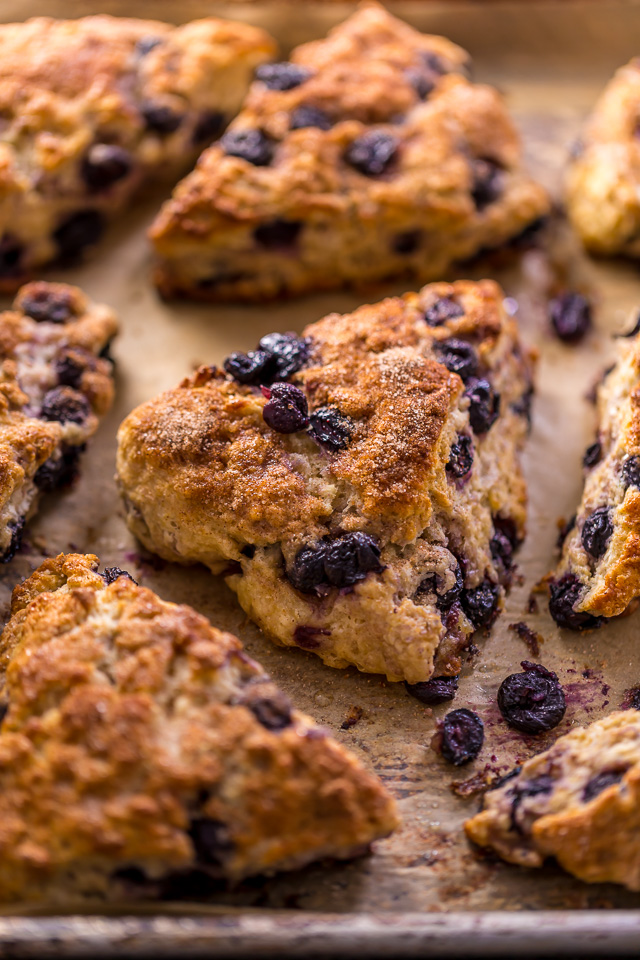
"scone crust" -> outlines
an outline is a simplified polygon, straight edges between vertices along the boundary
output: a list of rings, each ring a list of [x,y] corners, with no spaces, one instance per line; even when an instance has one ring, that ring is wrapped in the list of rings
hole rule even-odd
[[[7,708],[0,736],[0,897],[4,900],[123,895],[123,881],[142,870],[147,894],[162,880],[195,868],[232,881],[249,874],[296,867],[318,857],[349,857],[398,825],[393,802],[378,780],[304,714],[298,713],[231,634],[217,630],[191,608],[168,603],[122,574],[107,586],[94,556],[62,555],[46,562],[13,593],[12,617],[1,638],[2,696]],[[216,841],[204,852],[196,830],[206,820]]]

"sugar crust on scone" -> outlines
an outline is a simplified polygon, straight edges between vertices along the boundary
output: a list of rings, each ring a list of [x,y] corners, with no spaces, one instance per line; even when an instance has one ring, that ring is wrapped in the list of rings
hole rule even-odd
[[[18,547],[24,523],[35,513],[40,493],[49,492],[70,482],[76,473],[77,463],[88,439],[95,433],[100,419],[110,408],[113,397],[112,361],[104,354],[119,327],[113,311],[105,305],[92,303],[79,288],[65,284],[34,282],[21,287],[11,309],[0,313],[0,561],[9,561]]]
[[[287,697],[243,651],[238,638],[217,629],[189,607],[165,602],[116,568],[99,575],[96,556],[62,555],[46,562],[13,593],[11,619],[0,640],[0,696],[4,712],[0,736],[0,899],[66,901],[79,897],[149,897],[193,885],[194,874],[232,881],[253,874],[296,868],[320,857],[349,858],[398,826],[394,803],[378,779],[308,717],[292,708]]]
[[[576,729],[561,738],[549,749],[527,761],[505,778],[505,782],[485,795],[481,812],[466,822],[465,829],[468,837],[479,846],[492,849],[508,862],[529,867],[540,867],[546,858],[554,857],[565,870],[584,881],[620,883],[635,891],[640,889],[640,711],[630,710],[614,713],[583,728]]]
[[[322,40],[301,45],[290,54],[293,65],[309,74],[304,81],[288,89],[272,88],[258,77],[230,130],[260,132],[273,156],[271,163],[257,165],[227,151],[224,140],[203,153],[195,170],[180,183],[152,226],[151,236],[158,258],[156,281],[162,294],[206,299],[257,299],[345,285],[361,286],[402,276],[432,281],[445,275],[450,265],[513,238],[550,210],[546,194],[522,170],[519,138],[496,89],[467,81],[468,54],[442,37],[422,35],[375,4],[365,5]],[[381,173],[367,175],[345,159],[355,141],[372,132],[393,138],[396,152]]]
[[[524,535],[527,492],[517,456],[527,434],[531,381],[531,357],[520,345],[516,322],[505,312],[499,287],[491,281],[428,285],[421,291],[360,308],[350,315],[333,314],[305,329],[302,340],[309,357],[288,381],[303,391],[311,412],[335,410],[351,424],[351,439],[343,450],[330,451],[304,430],[286,435],[271,428],[262,417],[266,400],[258,386],[243,385],[219,369],[204,367],[178,387],[132,411],[120,428],[117,466],[129,527],[147,548],[176,563],[202,563],[225,576],[248,614],[278,643],[312,650],[333,667],[355,664],[359,669],[413,682],[460,671],[462,652],[476,626],[493,620],[511,574],[511,552]],[[320,584],[311,590],[292,585],[301,550],[343,544],[354,563],[353,540],[362,534],[380,550],[381,569],[353,579],[347,589]],[[496,395],[499,412],[489,430],[480,434],[471,429],[469,391],[480,380],[463,380],[437,359],[450,344],[459,342],[475,356],[477,377]],[[463,442],[474,462],[466,476],[451,477],[452,445]],[[435,310],[456,315],[431,327],[424,318]],[[483,597],[489,601],[484,616],[468,612]]]
[[[69,258],[98,241],[106,220],[123,207],[144,178],[151,174],[174,178],[182,174],[205,144],[210,143],[239,108],[256,65],[274,54],[274,44],[264,31],[247,25],[208,18],[176,27],[161,22],[99,15],[72,20],[55,20],[46,16],[0,26],[0,110],[3,119],[0,134],[0,290],[12,291],[40,265],[59,256]]]

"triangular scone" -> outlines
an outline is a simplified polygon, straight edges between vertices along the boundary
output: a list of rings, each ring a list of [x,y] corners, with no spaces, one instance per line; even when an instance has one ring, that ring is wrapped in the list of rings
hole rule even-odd
[[[150,233],[159,259],[155,278],[162,294],[208,299],[256,299],[403,277],[431,280],[444,276],[451,264],[515,237],[549,210],[547,195],[523,172],[519,139],[498,93],[491,87],[471,83],[464,77],[468,54],[444,38],[422,35],[378,6],[370,4],[356,13],[323,39],[294,49],[290,62],[260,67],[243,109],[225,136],[203,154],[194,172],[179,185],[159,215]]]
[[[640,58],[636,57],[617,72],[601,94],[579,140],[575,145],[566,178],[567,210],[574,227],[587,247],[600,254],[622,254],[633,257],[640,257]]]
[[[143,180],[152,174],[176,179],[237,112],[256,66],[274,54],[274,44],[265,32],[247,25],[208,18],[178,27],[156,21],[94,16],[71,21],[39,17],[22,23],[0,24],[0,252],[0,290],[13,290],[40,265],[59,257],[69,259],[99,239],[107,219],[122,209]]]
[[[309,718],[293,708],[286,696],[243,651],[236,637],[218,630],[191,608],[165,602],[114,567],[99,574],[95,556],[62,555],[47,561],[13,593],[12,617],[1,639],[3,724],[0,730],[0,900],[66,900],[79,896],[121,897],[137,892],[145,896],[194,889],[193,872],[233,881],[248,875],[298,867],[318,858],[348,858],[362,852],[373,840],[387,835],[398,825],[394,803],[378,779]]]
[[[35,511],[40,493],[47,493],[66,485],[75,477],[80,456],[102,417],[110,408],[113,396],[112,362],[107,349],[118,328],[114,312],[107,306],[91,303],[80,289],[64,284],[33,282],[20,290],[11,309],[0,313],[0,562],[10,560],[18,547],[25,522]]]
[[[547,857],[554,857],[564,869],[585,882],[618,882],[635,891],[640,890],[640,711],[629,710],[616,713],[563,736],[549,749],[527,761],[502,779],[501,785],[485,794],[482,811],[464,824],[468,837],[478,845],[492,849],[508,862],[530,867],[540,867]]]
[[[564,540],[560,562],[550,583],[550,612],[559,625],[574,629],[585,629],[601,625],[603,618],[621,615],[640,594],[640,334],[631,339],[618,339],[618,361],[604,378],[597,395],[599,424],[595,442],[587,449],[584,460],[586,475],[582,499]]]
[[[491,281],[430,284],[420,292],[362,307],[346,317],[334,314],[306,328],[302,336],[270,334],[254,352],[229,356],[224,371],[207,367],[129,415],[119,431],[118,473],[131,529],[148,548],[175,562],[204,564],[225,576],[248,614],[277,642],[314,651],[330,666],[356,665],[359,669],[413,682],[458,673],[471,633],[494,620],[511,573],[512,552],[524,534],[526,490],[517,456],[526,436],[531,395],[530,358],[519,342],[516,323],[505,311],[500,288]]]

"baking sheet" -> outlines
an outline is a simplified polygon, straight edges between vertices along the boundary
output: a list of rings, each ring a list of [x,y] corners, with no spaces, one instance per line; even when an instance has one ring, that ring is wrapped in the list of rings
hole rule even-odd
[[[572,515],[581,491],[581,454],[594,437],[594,411],[584,397],[613,353],[612,333],[630,325],[640,304],[640,275],[636,264],[591,261],[581,253],[560,216],[549,230],[548,249],[494,254],[457,272],[456,276],[494,276],[518,303],[522,336],[540,350],[532,435],[524,459],[530,494],[529,535],[518,556],[520,576],[490,637],[477,637],[478,653],[466,664],[454,706],[476,709],[486,723],[486,743],[476,764],[455,770],[428,749],[436,721],[452,704],[429,710],[384,678],[327,668],[310,653],[275,648],[249,623],[226,586],[202,568],[182,569],[145,556],[126,530],[113,481],[116,429],[132,407],[173,385],[200,363],[219,363],[232,350],[253,348],[260,336],[273,330],[296,330],[332,311],[351,311],[362,299],[348,293],[331,293],[266,307],[161,303],[148,282],[150,258],[144,235],[162,197],[150,192],[112,230],[92,261],[75,271],[48,271],[43,276],[78,283],[95,299],[109,302],[120,314],[123,329],[113,351],[117,361],[116,404],[85,455],[82,477],[73,490],[48,498],[27,533],[25,547],[12,563],[0,569],[0,604],[5,619],[11,588],[46,556],[69,550],[96,552],[105,564],[122,566],[165,599],[189,603],[221,627],[234,631],[294,700],[374,769],[398,799],[404,826],[394,836],[378,844],[372,856],[341,866],[318,865],[293,875],[254,880],[216,898],[215,905],[159,905],[164,940],[143,916],[124,929],[117,919],[0,919],[0,953],[14,943],[40,956],[55,935],[61,955],[120,944],[122,935],[143,953],[216,947],[218,956],[241,950],[249,943],[275,947],[282,955],[314,954],[313,928],[327,950],[384,949],[408,956],[418,943],[466,953],[497,952],[498,940],[511,949],[558,947],[564,938],[597,930],[603,939],[586,936],[581,950],[632,948],[640,929],[639,897],[612,886],[582,884],[552,866],[529,872],[481,857],[466,845],[460,825],[476,808],[478,797],[462,798],[451,793],[451,781],[465,781],[487,766],[496,773],[539,751],[576,724],[596,718],[620,705],[626,688],[640,683],[640,659],[636,653],[640,611],[588,635],[560,632],[547,615],[543,596],[538,615],[528,612],[529,592],[553,565],[558,519]],[[413,3],[389,3],[390,8],[423,29],[446,34],[473,52],[477,79],[494,81],[505,93],[525,138],[531,169],[557,195],[566,153],[601,85],[616,66],[638,51],[632,45],[640,33],[640,7],[622,2],[505,2]],[[319,35],[353,8],[352,4],[212,3],[198,1],[6,2],[0,2],[2,21],[43,13],[62,16],[107,12],[181,20],[214,12],[266,25],[287,45]],[[494,701],[499,683],[531,653],[508,627],[521,620],[544,637],[539,660],[561,676],[569,706],[561,727],[540,738],[524,738],[503,724]],[[591,294],[595,308],[595,329],[579,347],[565,347],[548,334],[546,296],[560,283]],[[493,917],[486,911],[556,911],[540,924],[525,915]],[[403,292],[405,285],[380,287],[371,298]],[[341,727],[355,706],[363,713],[354,727]],[[609,907],[618,913],[574,914],[566,911],[602,911]],[[194,928],[180,918],[197,912]]]

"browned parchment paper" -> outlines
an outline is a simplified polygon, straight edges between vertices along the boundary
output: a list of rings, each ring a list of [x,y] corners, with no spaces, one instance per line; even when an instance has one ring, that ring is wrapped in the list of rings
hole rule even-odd
[[[542,749],[555,735],[618,706],[627,687],[640,682],[640,612],[589,635],[560,634],[546,613],[542,597],[539,615],[526,612],[530,589],[553,565],[558,518],[572,515],[581,487],[581,452],[593,440],[594,414],[584,396],[612,353],[611,332],[621,330],[640,306],[640,272],[636,264],[593,262],[581,254],[561,220],[552,230],[551,249],[493,255],[457,274],[496,277],[518,302],[522,335],[540,349],[533,431],[524,461],[530,489],[529,535],[518,557],[522,581],[512,589],[505,613],[488,638],[478,638],[479,653],[467,664],[455,705],[476,709],[486,722],[486,744],[476,765],[456,771],[428,750],[436,719],[447,706],[430,711],[383,678],[327,668],[309,653],[274,648],[245,618],[228,589],[203,569],[182,569],[143,558],[124,526],[113,480],[116,428],[137,403],[176,383],[199,362],[220,362],[231,349],[251,349],[261,335],[272,330],[297,330],[330,311],[353,309],[359,298],[347,293],[308,298],[268,307],[210,306],[160,303],[148,281],[150,258],[144,234],[161,198],[157,192],[142,199],[112,231],[93,259],[79,270],[44,274],[80,284],[92,297],[109,302],[120,314],[123,329],[114,349],[118,364],[116,406],[86,453],[82,479],[72,490],[48,499],[28,533],[28,548],[0,572],[0,604],[6,604],[12,587],[47,555],[73,548],[97,553],[105,563],[123,566],[166,599],[190,603],[220,626],[236,632],[298,704],[324,724],[383,778],[398,799],[405,826],[392,838],[379,844],[373,856],[344,866],[316,866],[296,875],[252,882],[217,899],[225,905],[381,915],[385,911],[465,911],[621,907],[637,907],[639,898],[613,887],[588,886],[568,878],[553,866],[531,873],[476,857],[462,838],[461,823],[477,804],[477,798],[463,800],[450,793],[451,780],[466,779],[489,764],[497,770]],[[507,96],[525,138],[532,169],[558,196],[561,168],[581,120],[610,71],[634,53],[640,30],[640,7],[620,2],[447,3],[389,5],[419,27],[451,36],[474,54],[477,78],[497,83]],[[8,0],[0,4],[0,19],[19,19],[37,13],[65,16],[107,12],[182,20],[214,11],[264,24],[279,36],[285,46],[320,34],[351,9],[351,5],[209,3],[204,0],[104,1]],[[497,686],[530,652],[507,627],[522,619],[545,638],[539,658],[566,683],[568,710],[561,728],[545,739],[525,739],[506,728],[494,706]],[[591,293],[595,307],[595,330],[580,347],[566,347],[549,336],[545,312],[547,292],[560,281]],[[352,707],[362,708],[362,718],[350,730],[341,727]],[[374,298],[402,290],[385,287]]]

